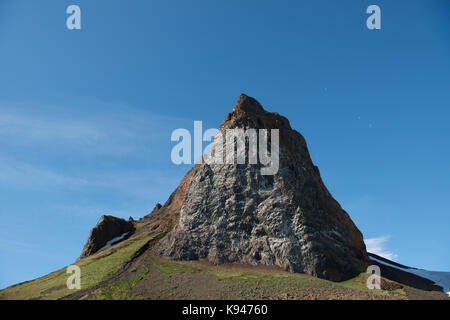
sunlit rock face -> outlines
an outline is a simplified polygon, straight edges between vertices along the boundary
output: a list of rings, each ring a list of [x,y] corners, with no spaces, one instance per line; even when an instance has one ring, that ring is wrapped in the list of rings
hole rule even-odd
[[[161,253],[174,259],[181,260],[207,259],[214,263],[237,262],[255,265],[277,265],[288,271],[305,273],[322,278],[338,281],[346,279],[365,269],[369,261],[361,234],[348,215],[332,197],[323,183],[318,169],[312,162],[303,136],[291,128],[288,120],[279,114],[265,111],[256,100],[241,94],[232,112],[228,114],[219,128],[225,138],[225,129],[279,129],[279,167],[275,175],[262,175],[261,170],[264,165],[248,163],[248,155],[245,164],[196,164],[185,178],[182,198],[174,226],[161,241]],[[215,140],[211,150],[212,156],[220,145]],[[271,140],[267,149],[271,150]]]

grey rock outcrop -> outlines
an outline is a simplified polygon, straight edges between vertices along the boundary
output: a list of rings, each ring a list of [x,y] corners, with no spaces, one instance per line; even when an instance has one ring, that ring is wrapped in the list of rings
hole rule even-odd
[[[259,164],[205,164],[196,164],[184,179],[183,193],[174,192],[173,198],[178,195],[180,204],[177,213],[171,214],[175,218],[173,227],[160,242],[162,254],[177,260],[207,259],[214,263],[237,262],[255,265],[277,265],[288,271],[305,273],[322,278],[338,281],[346,279],[365,269],[369,261],[361,234],[348,215],[333,198],[323,183],[318,168],[312,163],[305,140],[301,134],[291,128],[288,120],[276,113],[267,112],[256,100],[241,94],[232,112],[228,114],[219,128],[222,132],[226,129],[236,128],[279,129],[279,171],[274,175],[262,175]],[[214,141],[211,152],[215,152],[217,145]],[[165,212],[166,205],[157,211]]]
[[[108,215],[103,215],[100,219],[95,227],[91,230],[87,241],[83,248],[82,252],[77,261],[81,259],[89,256],[95,253],[106,245],[110,241],[115,238],[119,237],[127,233],[129,233],[122,240],[130,236],[135,229],[134,225],[132,221],[128,221],[124,219]]]

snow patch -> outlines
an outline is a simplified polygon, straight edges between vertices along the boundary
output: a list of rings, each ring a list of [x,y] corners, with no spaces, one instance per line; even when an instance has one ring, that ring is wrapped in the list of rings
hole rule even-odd
[[[443,288],[444,292],[446,292],[450,297],[450,272],[427,271],[422,269],[408,268],[409,269],[399,267],[372,257],[370,257],[371,260],[400,270],[411,273],[423,278],[430,280],[439,286]]]
[[[105,246],[104,246],[100,249],[98,251],[104,250],[105,249],[122,240],[130,233],[128,232],[125,233],[119,236],[114,238],[107,242]]]

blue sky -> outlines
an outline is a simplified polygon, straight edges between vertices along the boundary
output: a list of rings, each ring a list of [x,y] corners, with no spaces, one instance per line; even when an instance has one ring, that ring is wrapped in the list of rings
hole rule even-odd
[[[241,92],[255,97],[270,111],[275,111],[289,118],[293,127],[305,136],[313,159],[330,191],[350,215],[373,248],[407,265],[434,270],[450,271],[449,227],[450,223],[450,151],[448,147],[450,114],[450,3],[446,1],[234,1],[152,1],[0,0],[0,288],[43,275],[72,263],[80,253],[89,232],[102,214],[139,218],[148,213],[158,201],[164,203],[189,167],[174,165],[170,160],[170,133],[177,128],[193,129],[193,120],[202,120],[204,128],[218,127]],[[66,7],[72,4],[80,5],[82,12],[82,30],[69,31],[66,27]],[[382,30],[370,31],[366,28],[366,8],[371,4],[380,5],[382,14]]]

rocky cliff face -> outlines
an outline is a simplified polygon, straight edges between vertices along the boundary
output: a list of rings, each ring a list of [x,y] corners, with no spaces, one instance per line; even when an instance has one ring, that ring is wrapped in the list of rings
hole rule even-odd
[[[159,220],[166,230],[171,230],[161,241],[161,254],[180,260],[207,259],[214,263],[237,262],[259,265],[276,265],[292,272],[300,272],[335,281],[344,280],[365,269],[369,261],[361,234],[348,215],[332,197],[323,183],[318,169],[312,162],[303,136],[291,128],[288,120],[276,113],[267,112],[256,100],[241,94],[232,112],[228,114],[219,128],[221,132],[234,128],[279,129],[279,171],[274,175],[261,175],[261,164],[209,164],[198,164],[187,174],[182,183],[163,207],[158,210],[153,219]],[[216,139],[211,150],[213,155],[218,147]],[[168,223],[164,216],[164,212],[170,212]]]
[[[121,240],[126,239],[124,238],[129,237],[134,230],[134,223],[130,220],[128,221],[123,219],[112,216],[107,215],[103,215],[100,219],[95,227],[91,230],[87,241],[84,247],[80,256],[77,261],[81,259],[89,256],[95,253],[106,245],[112,240],[118,237],[122,236],[127,233],[126,237],[121,238]]]

